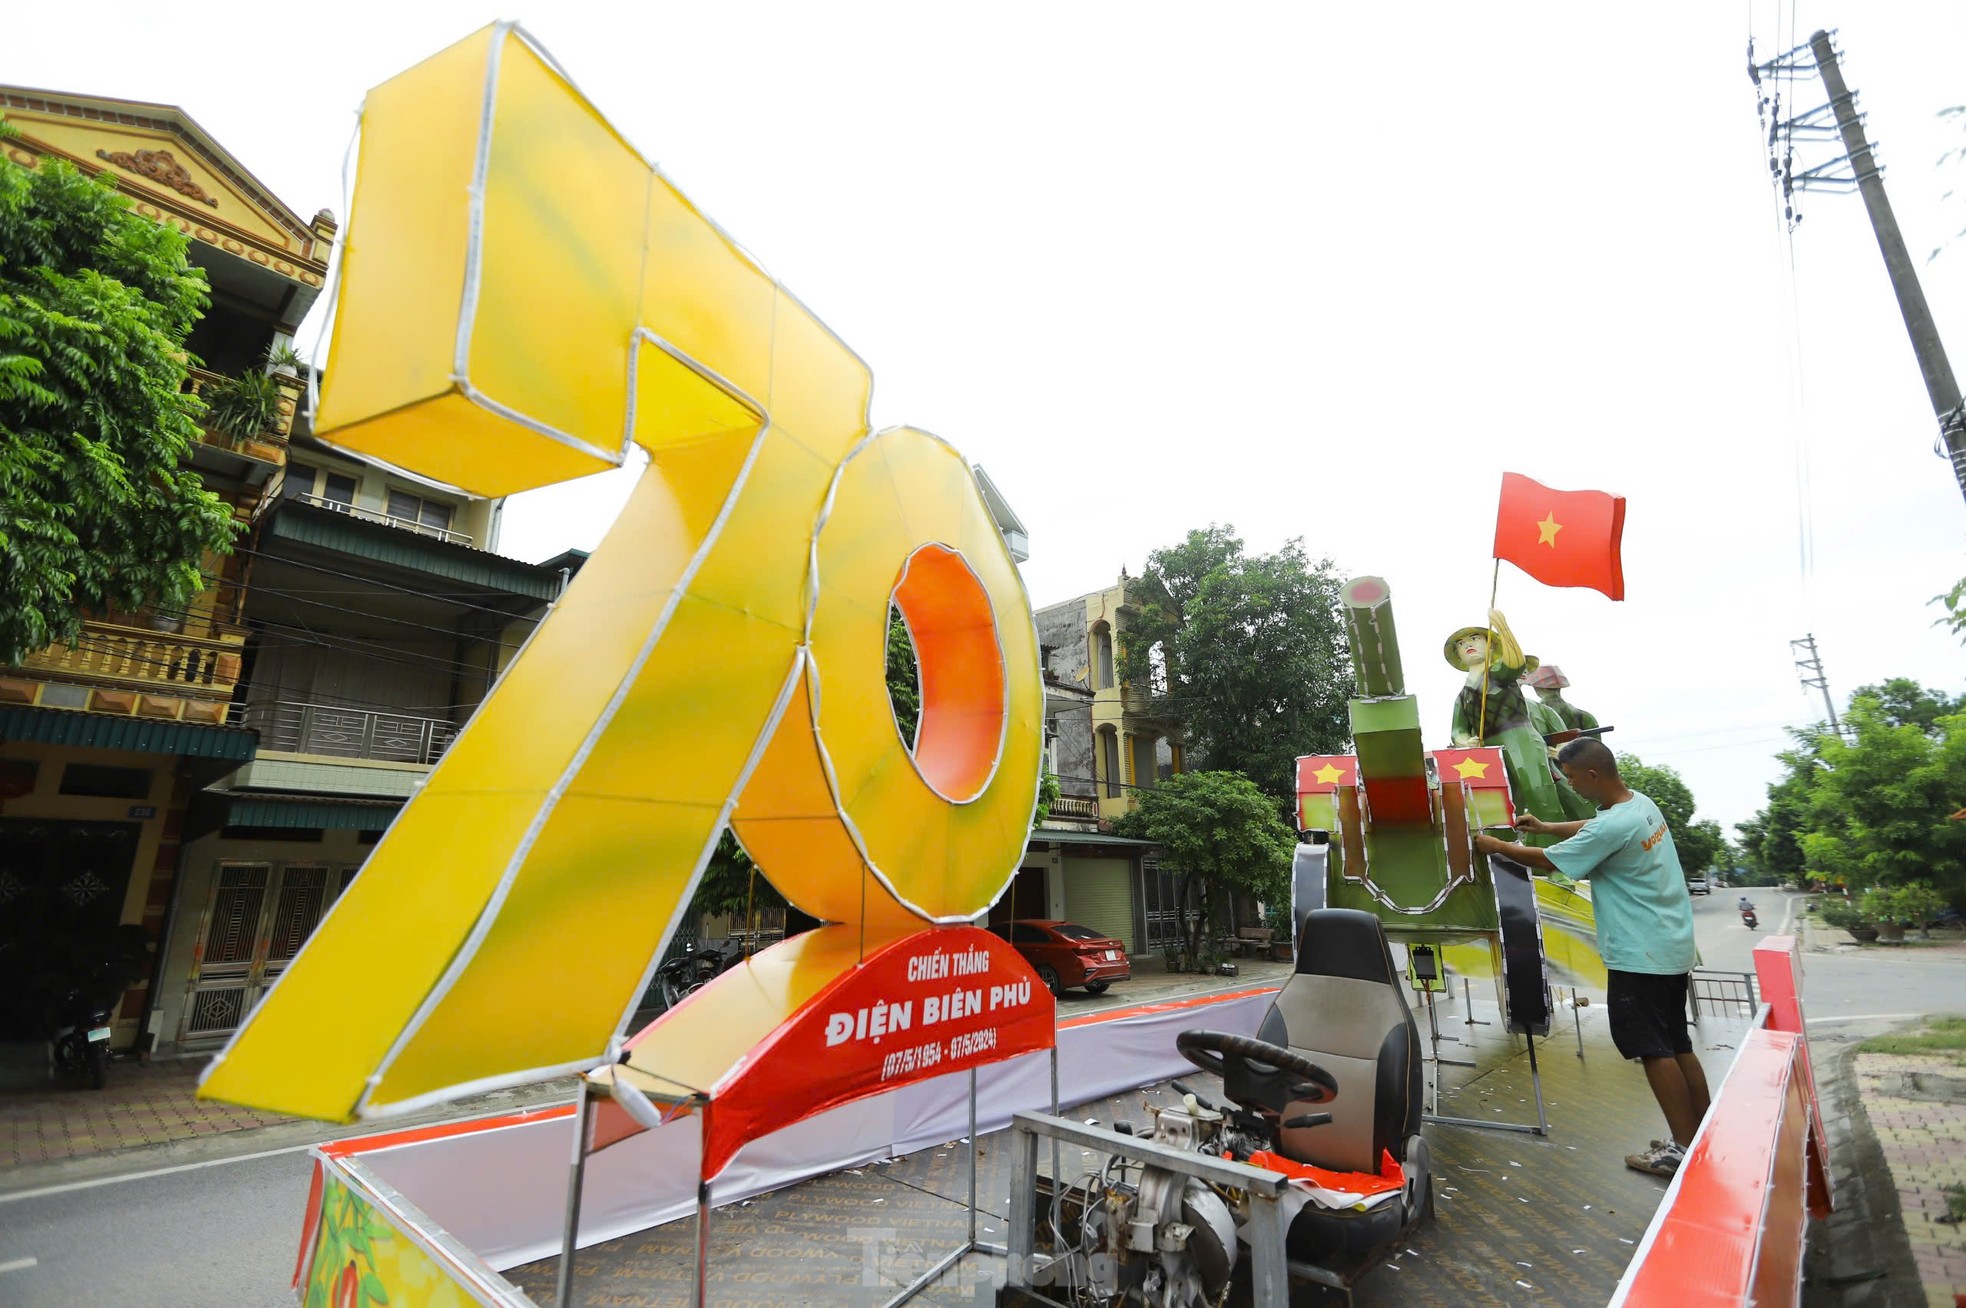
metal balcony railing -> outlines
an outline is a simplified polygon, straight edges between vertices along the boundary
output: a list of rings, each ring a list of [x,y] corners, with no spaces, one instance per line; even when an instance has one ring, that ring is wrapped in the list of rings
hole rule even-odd
[[[275,751],[420,764],[434,764],[455,737],[459,728],[448,720],[301,702],[271,701],[233,707],[232,721],[260,731],[260,749]]]
[[[288,497],[304,503],[367,521],[374,522],[452,543],[475,547],[474,539],[469,533],[432,525],[308,493],[297,493]]]

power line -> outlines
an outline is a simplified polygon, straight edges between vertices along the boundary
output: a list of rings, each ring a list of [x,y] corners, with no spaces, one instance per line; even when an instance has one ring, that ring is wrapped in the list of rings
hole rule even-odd
[[[324,647],[355,650],[377,661],[415,660],[428,664],[436,664],[457,672],[476,671],[474,665],[432,654],[422,654],[362,637],[339,632],[322,631],[302,623],[283,623],[269,618],[255,617],[244,622],[228,624],[258,630],[301,633],[316,640],[308,643],[335,642]],[[381,621],[398,622],[449,637],[453,640],[470,639],[479,644],[504,647],[504,643],[487,637],[466,637],[455,631],[352,609],[343,611]],[[189,611],[158,608],[153,612],[182,619],[197,617]],[[158,639],[168,639],[173,633],[159,633]]]
[[[398,713],[411,716],[430,716],[434,713],[447,714],[459,709],[474,711],[482,701],[467,701],[442,705],[415,705],[387,704],[328,692],[308,691],[299,702],[314,703],[384,713]],[[127,666],[133,668],[145,667],[172,672],[180,665],[174,662],[130,654],[124,649],[91,645],[86,635],[75,647],[94,652],[119,655]],[[181,685],[194,686],[202,683],[190,679],[182,683],[160,678],[160,688],[171,689]],[[244,708],[254,704],[276,702],[271,700],[251,701],[229,701],[233,707]]]
[[[368,662],[389,664],[419,671],[433,671],[480,676],[495,681],[499,670],[488,667],[481,668],[431,656],[418,656],[406,651],[392,650],[357,641],[339,643],[303,628],[285,628],[289,632],[301,633],[282,637],[294,644],[359,655]],[[175,672],[185,661],[134,654],[124,645],[104,643],[101,637],[90,637],[86,632],[74,647],[95,653],[116,656],[130,668],[148,668],[164,672]],[[425,707],[475,707],[475,701],[453,705]],[[309,691],[306,699],[323,699],[329,696]],[[347,700],[351,704],[364,704],[359,700]],[[160,633],[159,640],[169,640],[168,636]],[[369,705],[376,708],[397,706]]]
[[[234,545],[234,552],[319,573],[365,584],[422,599],[440,599],[445,603],[510,619],[514,616],[507,611],[452,598],[445,598],[409,587],[400,586],[354,573],[346,572],[299,560],[286,555],[266,553],[246,546]],[[522,618],[517,620],[537,622],[539,618]],[[245,586],[249,593],[252,587]]]
[[[306,598],[306,593],[289,591],[280,588],[256,585],[249,588],[249,594],[277,597],[296,603],[381,622],[424,630],[455,639],[470,639],[488,643],[496,643],[490,636],[470,636],[454,628],[444,627],[378,612]],[[182,619],[201,617],[188,608],[153,607],[153,612]],[[280,625],[262,617],[242,612],[242,619],[230,625],[250,625],[257,623]],[[509,615],[512,621],[534,623],[540,619],[515,614]]]
[[[491,643],[491,638],[483,636],[467,636],[455,629],[316,599],[307,598],[305,592],[289,591],[274,587],[254,586],[250,593],[275,597],[299,604],[363,618],[428,631],[453,638],[474,639]],[[539,618],[510,613],[507,618],[513,622],[537,623]],[[247,614],[248,621],[270,621]]]

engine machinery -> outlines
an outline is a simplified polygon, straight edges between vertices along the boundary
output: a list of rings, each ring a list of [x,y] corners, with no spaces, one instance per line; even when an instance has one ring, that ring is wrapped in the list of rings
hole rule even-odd
[[[1011,1283],[1002,1302],[1197,1308],[1229,1302],[1246,1283],[1259,1308],[1281,1308],[1289,1296],[1284,1278],[1235,1275],[1253,1251],[1278,1263],[1266,1240],[1280,1240],[1288,1279],[1314,1281],[1342,1292],[1432,1211],[1431,1159],[1420,1129],[1422,1096],[1417,1032],[1378,919],[1356,910],[1322,909],[1307,915],[1299,964],[1261,1024],[1263,1037],[1200,1029],[1181,1033],[1176,1048],[1196,1067],[1221,1077],[1223,1104],[1213,1103],[1178,1082],[1179,1104],[1150,1108],[1152,1121],[1143,1133],[1122,1122],[1107,1132],[1073,1126],[1073,1141],[1106,1149],[1104,1160],[1055,1186],[1025,1174],[1013,1181],[1037,1191],[1028,1267],[1013,1254]],[[1190,1156],[1236,1166],[1183,1167]]]

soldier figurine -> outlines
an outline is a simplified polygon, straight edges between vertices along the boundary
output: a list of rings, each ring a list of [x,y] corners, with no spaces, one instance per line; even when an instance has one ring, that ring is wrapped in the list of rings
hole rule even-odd
[[[1553,769],[1542,725],[1549,722],[1544,705],[1530,706],[1522,692],[1522,683],[1541,666],[1534,656],[1525,656],[1499,610],[1490,610],[1490,628],[1465,627],[1453,633],[1442,649],[1449,664],[1466,671],[1466,681],[1454,704],[1451,732],[1454,745],[1461,748],[1485,745],[1502,749],[1516,805],[1549,822],[1565,821],[1589,815],[1588,805],[1561,783]]]
[[[1523,678],[1523,685],[1536,691],[1538,699],[1562,720],[1564,730],[1578,731],[1597,728],[1600,724],[1594,715],[1571,704],[1563,697],[1562,690],[1571,684],[1556,665],[1546,664],[1534,669]]]

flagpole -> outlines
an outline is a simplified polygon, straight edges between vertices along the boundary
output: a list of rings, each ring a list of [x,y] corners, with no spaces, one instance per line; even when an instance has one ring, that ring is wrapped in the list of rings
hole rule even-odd
[[[1478,725],[1478,745],[1485,745],[1485,714],[1489,680],[1489,670],[1492,664],[1494,651],[1493,647],[1498,635],[1491,626],[1489,630],[1489,649],[1484,662]],[[1498,594],[1500,558],[1494,560],[1489,613],[1494,610]]]

